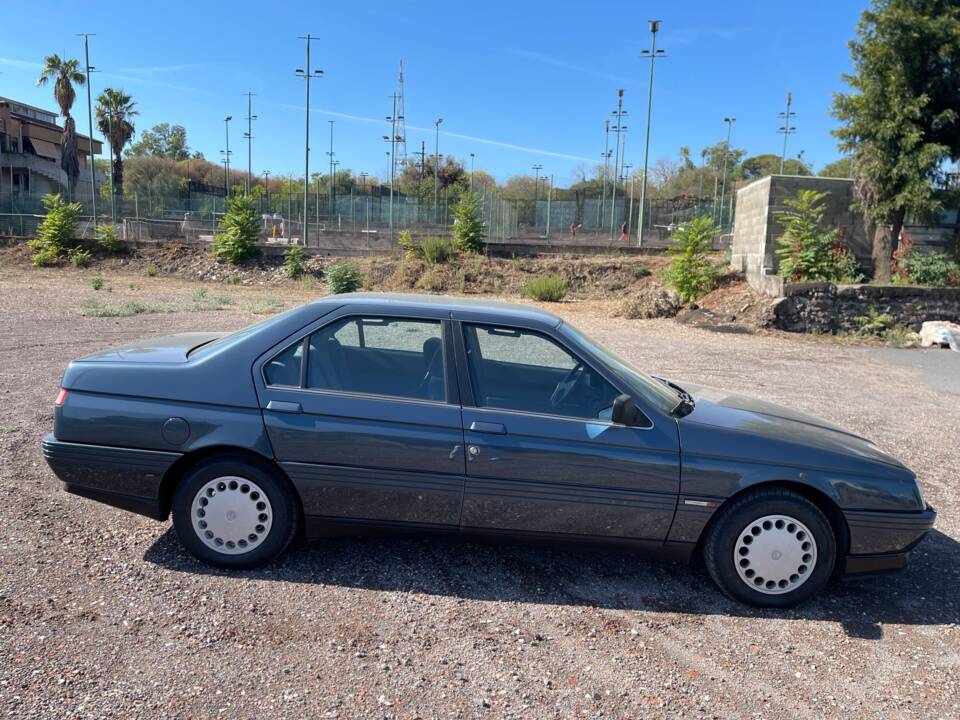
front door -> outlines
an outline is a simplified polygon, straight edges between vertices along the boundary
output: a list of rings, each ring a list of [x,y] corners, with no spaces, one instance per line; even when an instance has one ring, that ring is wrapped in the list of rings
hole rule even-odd
[[[675,421],[631,427],[609,422],[613,401],[621,393],[608,379],[552,336],[521,328],[463,323],[462,327],[463,355],[469,380],[464,389],[474,397],[464,398],[463,421],[467,451],[467,472],[462,527],[495,531],[549,533],[656,541],[665,540],[675,511],[679,487],[679,448]]]
[[[261,400],[266,428],[278,460],[299,490],[308,520],[456,527],[459,521],[464,481],[464,456],[460,409],[456,384],[448,378],[449,323],[433,317],[346,316],[336,319],[293,343],[263,364]]]

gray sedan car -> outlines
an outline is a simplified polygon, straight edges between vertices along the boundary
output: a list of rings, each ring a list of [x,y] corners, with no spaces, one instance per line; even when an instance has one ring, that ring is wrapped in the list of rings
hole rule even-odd
[[[427,296],[356,294],[320,299],[233,334],[192,333],[153,339],[89,356],[70,363],[57,396],[53,432],[42,441],[45,458],[70,492],[163,521],[170,515],[183,547],[202,561],[229,569],[250,567],[276,558],[300,532],[315,538],[370,528],[508,538],[601,543],[684,561],[699,553],[716,584],[736,600],[762,606],[788,606],[816,594],[834,575],[897,569],[934,523],[935,513],[924,501],[912,471],[865,439],[813,417],[765,402],[646,375],[551,314],[526,306]]]

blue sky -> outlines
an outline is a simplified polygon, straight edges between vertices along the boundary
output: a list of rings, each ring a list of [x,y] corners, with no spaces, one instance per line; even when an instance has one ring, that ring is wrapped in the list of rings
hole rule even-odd
[[[231,141],[235,164],[245,165],[245,92],[254,91],[254,172],[268,169],[275,175],[303,172],[304,87],[293,71],[303,66],[304,46],[298,35],[317,34],[311,55],[326,77],[312,84],[311,170],[326,167],[330,120],[335,120],[335,152],[343,167],[380,175],[389,168],[384,140],[400,58],[404,58],[408,152],[418,150],[422,139],[433,152],[433,120],[441,115],[440,152],[466,159],[473,151],[477,165],[502,180],[541,164],[560,186],[571,181],[578,166],[594,166],[603,151],[603,121],[616,106],[616,89],[625,88],[625,108],[630,112],[626,162],[641,166],[648,65],[638,56],[649,45],[648,18],[662,19],[658,43],[669,55],[656,65],[650,163],[688,144],[694,152],[725,137],[724,116],[736,116],[732,143],[754,154],[780,151],[782,137],[776,133],[787,90],[793,91],[797,133],[790,138],[790,156],[801,151],[817,168],[839,156],[829,130],[836,125],[829,115],[832,93],[843,88],[840,74],[850,69],[848,44],[866,0],[810,0],[795,3],[686,1],[662,2],[414,2],[398,3],[214,2],[116,3],[100,0],[79,6],[54,0],[44,6],[43,18],[68,18],[67,22],[44,22],[27,2],[6,6],[0,32],[0,94],[56,110],[51,90],[34,84],[44,55],[52,52],[83,59],[82,30],[97,33],[90,41],[94,91],[121,86],[138,100],[138,129],[166,121],[186,126],[190,146],[216,162],[224,145],[224,115],[232,114]],[[86,132],[86,94],[79,96],[74,113],[81,131]]]

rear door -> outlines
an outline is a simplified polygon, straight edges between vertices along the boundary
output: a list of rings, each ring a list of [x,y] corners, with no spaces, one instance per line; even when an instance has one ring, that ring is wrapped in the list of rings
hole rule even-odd
[[[549,533],[658,541],[665,540],[676,508],[679,486],[679,448],[675,421],[662,421],[660,428],[648,421],[635,428],[610,422],[613,401],[621,392],[612,381],[557,338],[533,329],[463,322],[456,332],[460,355],[467,468],[462,527],[495,531]]]
[[[299,490],[308,519],[380,524],[414,524],[455,528],[459,521],[464,481],[464,454],[459,396],[453,367],[445,361],[450,354],[450,322],[436,315],[415,312],[406,316],[341,314],[265,358],[256,377],[266,426],[277,459]]]

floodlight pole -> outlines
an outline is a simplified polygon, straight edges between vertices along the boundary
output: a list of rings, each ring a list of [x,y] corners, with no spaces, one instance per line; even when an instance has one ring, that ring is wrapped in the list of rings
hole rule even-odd
[[[439,161],[439,126],[443,123],[443,118],[438,118],[435,122],[435,164],[434,173],[435,179],[434,183],[435,187],[435,222],[439,225]]]
[[[252,96],[255,94],[247,91],[246,95],[248,99],[248,114],[247,118],[248,124],[248,129],[245,135],[248,147],[248,172],[246,184],[246,194],[250,194],[252,187],[252,123],[258,117],[252,114]]]
[[[658,51],[662,56],[663,50],[657,51],[656,46],[656,37],[661,21],[657,20],[650,20],[649,23],[651,35],[650,64],[647,113],[643,171],[641,182],[640,205],[639,212],[637,241],[638,247],[642,247],[642,238],[644,223],[648,168],[651,119],[654,72],[654,66]]]
[[[791,118],[797,114],[791,111],[792,97],[792,93],[788,91],[787,96],[786,111],[778,114],[784,120],[784,124],[778,131],[784,135],[784,139],[780,165],[780,175],[784,174],[786,154],[787,154],[787,143],[789,134],[793,133],[796,129],[790,126]]]
[[[625,128],[622,124],[622,118],[626,113],[622,109],[624,89],[619,89],[617,110],[612,113],[617,120],[614,130],[617,134],[616,143],[616,147],[614,155],[615,163],[614,172],[612,180],[613,181],[611,203],[610,228],[610,236],[613,237],[614,232],[617,182],[620,170],[620,158],[621,136]]]
[[[724,158],[722,176],[719,219],[721,226],[723,222],[723,215],[725,199],[725,190],[727,174],[727,163],[730,150],[730,143],[732,131],[732,124],[736,121],[736,117],[727,117],[723,120],[728,125],[726,145],[724,151]]]
[[[328,122],[330,126],[330,138],[328,155],[330,164],[329,181],[330,186],[328,193],[330,197],[330,204],[331,218],[333,213],[334,191],[333,189],[334,185],[334,128],[335,120],[329,120]],[[319,180],[318,182],[318,203],[319,201]]]
[[[310,119],[310,83],[314,76],[322,76],[323,70],[316,70],[312,75],[310,64],[311,59],[310,55],[311,41],[317,38],[309,33],[305,36],[301,36],[298,38],[306,40],[306,62],[305,69],[298,69],[296,74],[304,78],[306,83],[305,133],[305,146],[304,150],[305,162],[303,204],[303,244],[307,247],[309,239],[308,229],[309,225],[308,205],[309,199],[309,154],[310,150],[309,143]]]
[[[535,170],[535,202],[539,201],[539,171],[544,167],[540,164],[536,164],[531,167]]]
[[[81,33],[84,39],[85,69],[88,103],[89,141],[90,176],[91,180],[91,194],[93,221],[94,232],[96,235],[97,227],[96,182],[95,171],[95,160],[93,130],[92,96],[91,91],[90,73],[92,69],[89,62],[89,45],[88,41],[89,37],[92,33]]]
[[[475,153],[470,152],[470,157],[471,161],[470,180],[470,192],[472,193],[474,190],[474,169]]]
[[[608,162],[610,154],[609,149],[609,140],[610,120],[605,118],[605,145],[603,157],[602,197],[599,209],[598,226],[603,222],[606,194],[606,188],[608,169]]]

